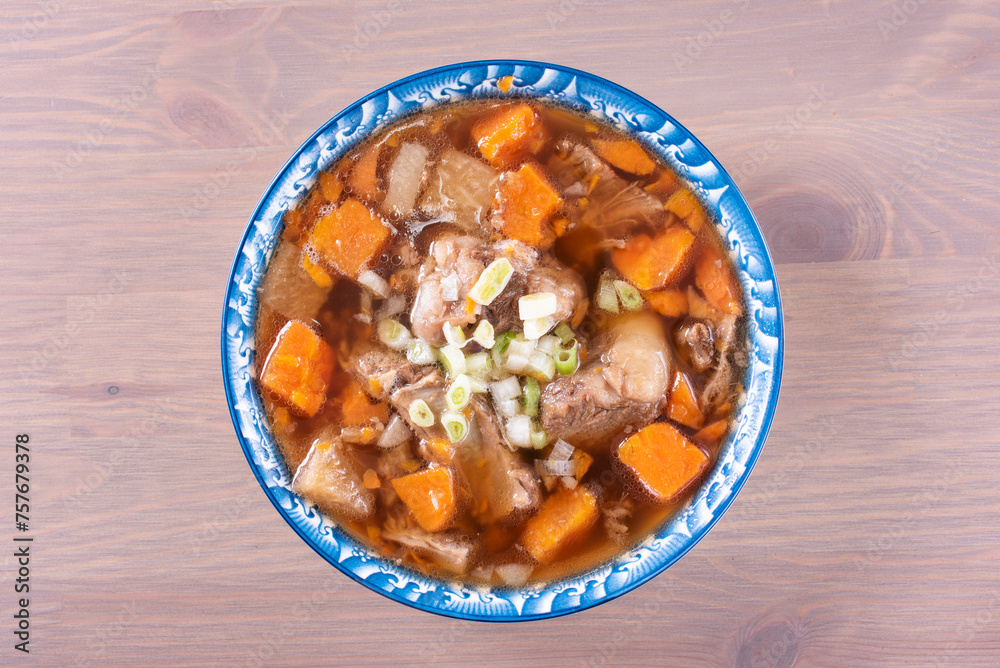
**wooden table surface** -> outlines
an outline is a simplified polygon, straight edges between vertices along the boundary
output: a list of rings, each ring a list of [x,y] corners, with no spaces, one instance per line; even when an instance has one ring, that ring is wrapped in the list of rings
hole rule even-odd
[[[1,440],[0,664],[61,666],[402,664],[760,666],[997,665],[1000,660],[1000,379],[1000,151],[1000,4],[986,0],[685,1],[627,4],[606,0],[488,3],[243,1],[111,2],[5,0],[0,11],[0,265]],[[598,608],[551,621],[506,625],[454,621],[406,608],[349,581],[302,542],[272,508],[244,460],[225,405],[218,342],[224,290],[235,250],[259,196],[294,149],[330,116],[372,89],[427,67],[488,57],[522,57],[582,68],[630,88],[667,110],[702,139],[734,176],[763,226],[780,279],[787,335],[782,396],[766,447],[746,487],[722,521],[680,562],[633,593]],[[34,537],[30,547],[30,655],[15,650],[17,544],[18,535]],[[30,434],[30,531],[14,528],[15,436]]]

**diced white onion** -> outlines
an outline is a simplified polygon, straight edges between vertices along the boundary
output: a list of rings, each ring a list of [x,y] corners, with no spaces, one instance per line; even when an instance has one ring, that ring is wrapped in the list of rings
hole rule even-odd
[[[549,457],[549,460],[554,461],[564,461],[569,459],[572,455],[575,449],[572,445],[561,439],[558,439],[555,443]]]
[[[506,424],[507,438],[514,447],[527,448],[531,448],[531,420],[528,416],[522,415],[517,415],[507,419]]]
[[[546,460],[540,459],[535,459],[534,464],[536,469],[541,475],[571,476],[575,471],[575,465],[572,461],[561,460],[553,461],[550,459]]]
[[[520,403],[515,399],[511,399],[509,400],[498,400],[494,402],[494,406],[498,414],[503,417],[512,417],[518,415],[520,411]]]
[[[404,420],[398,415],[394,414],[390,419],[386,428],[376,443],[378,447],[385,449],[392,449],[400,445],[411,437],[410,431]]]
[[[538,339],[538,342],[535,349],[541,351],[550,356],[554,356],[559,345],[559,340],[556,336],[546,335]]]
[[[358,276],[358,282],[372,291],[373,293],[382,298],[386,298],[389,294],[389,285],[383,278],[373,271],[369,270],[365,270]]]
[[[443,278],[440,283],[442,300],[446,302],[454,302],[459,300],[459,292],[460,282],[457,273],[451,273]]]
[[[427,342],[420,338],[409,341],[407,352],[407,359],[414,364],[423,365],[427,365],[434,364],[437,360],[433,347]]]
[[[516,338],[510,341],[507,352],[510,354],[514,354],[529,357],[535,350],[536,342],[533,340],[521,340]]]
[[[575,477],[569,476],[564,476],[559,478],[566,488],[570,490],[574,490],[578,484],[578,482]]]
[[[516,377],[511,376],[501,381],[497,381],[490,384],[490,391],[492,395],[497,402],[515,399],[519,398],[522,392],[520,384]]]
[[[487,384],[482,380],[474,376],[469,376],[470,387],[472,392],[479,394],[487,392]],[[470,358],[467,358],[467,367],[469,359],[474,356],[470,356]]]
[[[538,318],[525,320],[523,328],[524,335],[526,339],[537,339],[543,336],[551,330],[555,323],[550,316],[546,316]]]
[[[529,367],[530,359],[529,357],[519,354],[509,354],[503,368],[512,373],[522,373]]]
[[[556,364],[554,359],[541,351],[537,350],[530,355],[527,370],[531,374],[541,375],[543,380],[550,380],[554,377],[556,370]]]
[[[401,294],[395,293],[389,295],[382,304],[377,312],[380,319],[388,318],[396,315],[406,310],[407,302],[406,297]]]
[[[554,314],[558,309],[558,305],[555,293],[544,292],[525,295],[519,298],[518,303],[519,316],[521,320],[531,320],[549,316]]]
[[[479,322],[472,335],[472,340],[485,348],[489,349],[493,347],[495,343],[495,333],[493,325],[488,321],[484,319]]]

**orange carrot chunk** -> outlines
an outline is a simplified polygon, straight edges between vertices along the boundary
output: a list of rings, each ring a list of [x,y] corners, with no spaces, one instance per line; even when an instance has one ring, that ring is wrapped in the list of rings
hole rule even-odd
[[[707,467],[709,458],[703,451],[685,437],[675,428],[664,422],[658,422],[647,426],[621,443],[616,450],[617,460],[627,476],[635,480],[647,498],[659,504],[666,504],[692,483]]]
[[[693,439],[698,442],[709,446],[717,444],[728,429],[729,419],[723,418],[709,424],[693,435]]]
[[[541,150],[548,138],[542,121],[527,103],[519,103],[502,109],[481,119],[473,127],[470,134],[480,152],[494,167],[504,167],[512,164],[527,154],[534,154]]]
[[[369,201],[375,201],[381,191],[379,180],[376,174],[383,143],[376,143],[367,148],[359,157],[348,178],[347,183],[353,194]]]
[[[743,312],[740,302],[740,290],[735,278],[721,253],[714,246],[706,245],[695,264],[695,283],[704,295],[707,301],[715,308],[728,314],[739,315]]]
[[[496,205],[499,215],[500,232],[509,238],[518,240],[540,249],[548,249],[555,242],[556,234],[549,220],[562,203],[561,198],[541,173],[540,168],[536,163],[524,163],[518,171],[505,173],[500,181]]]
[[[695,393],[687,376],[681,372],[677,372],[670,394],[666,412],[668,418],[677,423],[696,429],[702,428],[705,418],[699,406]]]
[[[448,528],[455,518],[457,507],[454,477],[450,469],[442,466],[432,465],[422,470],[393,480],[391,483],[396,492],[414,518],[425,531],[434,532]]]
[[[320,173],[319,178],[320,185],[324,197],[327,201],[335,203],[337,202],[344,189],[344,184],[336,174],[324,171]]]
[[[624,248],[614,250],[611,254],[612,263],[625,278],[638,288],[645,291],[660,290],[681,278],[689,263],[695,243],[695,236],[684,226],[673,226],[663,231],[653,238],[643,234],[633,237]]]
[[[655,167],[655,163],[635,140],[602,140],[594,139],[592,143],[595,149],[600,156],[614,167],[630,173],[642,176],[651,174]]]
[[[662,199],[672,194],[678,188],[679,183],[675,175],[670,170],[664,170],[659,174],[658,179],[643,188],[651,194]]]
[[[707,218],[703,208],[701,204],[690,190],[681,187],[670,196],[664,206],[666,210],[673,213],[679,218],[685,221],[685,223],[692,231],[698,231]]]
[[[345,201],[340,207],[329,212],[319,220],[312,232],[306,247],[307,251],[312,252],[342,274],[351,278],[357,278],[362,268],[379,252],[391,233],[389,228],[380,217],[376,215],[358,200],[353,198]]]
[[[378,421],[383,424],[387,424],[389,414],[388,405],[384,403],[371,401],[358,381],[352,380],[344,388],[340,394],[342,419],[343,425],[362,426]]]
[[[661,291],[647,293],[645,296],[654,310],[658,313],[666,317],[679,317],[685,315],[688,311],[688,300],[686,292],[678,289],[670,289]]]
[[[529,519],[521,536],[521,543],[526,549],[539,563],[546,564],[551,563],[564,548],[576,539],[587,533],[595,524],[599,515],[599,510],[596,497],[585,486],[578,486],[572,490],[561,487],[546,500],[540,510],[533,517]]]
[[[294,320],[287,323],[279,333],[264,365],[260,378],[261,384],[274,393],[295,412],[306,417],[314,416],[326,400],[326,395],[336,361],[334,351],[321,337],[301,321]]]

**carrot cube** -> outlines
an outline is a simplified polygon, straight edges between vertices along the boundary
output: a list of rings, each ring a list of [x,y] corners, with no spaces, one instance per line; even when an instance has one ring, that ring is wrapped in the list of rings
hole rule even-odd
[[[728,417],[716,421],[706,426],[693,435],[693,439],[702,444],[711,446],[717,444],[728,429],[729,420]]]
[[[714,246],[706,245],[695,263],[695,283],[704,295],[707,301],[715,308],[725,313],[736,315],[740,315],[742,311],[740,300],[741,293],[737,281],[723,255]]]
[[[294,411],[306,417],[313,417],[324,403],[336,360],[334,351],[321,337],[301,321],[294,320],[288,322],[279,333],[264,365],[260,378],[261,385],[274,393]]]
[[[455,519],[457,508],[457,498],[454,478],[450,468],[433,465],[423,470],[391,480],[392,486],[411,514],[425,531],[434,532],[446,529]]]
[[[544,125],[531,106],[525,103],[519,103],[502,109],[479,120],[472,128],[471,135],[481,154],[495,167],[504,167],[514,163],[520,158],[528,154],[534,154],[541,150],[547,140],[547,135]]]
[[[380,142],[370,146],[359,156],[347,180],[347,184],[353,193],[360,197],[369,201],[373,201],[377,198],[381,191],[377,170],[382,149],[384,144]]]
[[[340,207],[329,212],[318,221],[311,234],[306,248],[344,275],[356,279],[361,270],[381,249],[391,233],[390,229],[383,220],[357,199],[352,198],[345,201]]]
[[[561,487],[547,499],[540,510],[528,520],[521,536],[521,543],[526,549],[539,563],[546,564],[551,563],[566,546],[589,531],[595,524],[599,516],[599,509],[596,496],[584,486],[578,486],[572,490]]]
[[[666,411],[667,417],[677,423],[696,429],[701,428],[704,423],[705,417],[699,407],[695,393],[687,376],[681,372],[677,372],[671,389]]]
[[[541,173],[539,165],[532,163],[525,163],[518,171],[506,173],[501,179],[497,197],[497,208],[499,212],[500,231],[508,238],[515,239],[538,248],[547,249],[555,242],[556,234],[549,220],[562,204],[561,198]]]
[[[666,317],[679,317],[688,313],[688,298],[686,292],[678,289],[669,289],[666,290],[648,293],[645,296],[654,310],[658,313]]]
[[[685,224],[693,231],[697,231],[707,219],[703,207],[691,191],[686,188],[680,188],[670,196],[664,206],[666,210],[673,213],[679,218],[685,221]]]
[[[595,149],[600,156],[614,167],[630,173],[642,176],[651,174],[655,167],[655,163],[641,146],[635,140],[600,140],[594,139],[592,143]]]
[[[324,197],[327,201],[335,203],[338,201],[344,189],[344,185],[337,174],[330,172],[321,172],[319,176],[319,183]]]
[[[634,236],[624,248],[614,250],[611,254],[612,263],[625,278],[638,288],[645,291],[660,290],[682,277],[684,271],[688,268],[695,242],[695,236],[684,226],[673,226],[663,231],[653,238],[643,234]]]
[[[388,405],[384,403],[371,401],[358,381],[352,380],[343,390],[340,395],[342,421],[343,425],[362,426],[375,422],[387,423],[389,415]]]
[[[662,421],[647,426],[624,441],[616,449],[617,460],[626,476],[636,481],[647,498],[658,504],[666,504],[692,483],[707,467],[709,459],[705,453],[673,427]]]

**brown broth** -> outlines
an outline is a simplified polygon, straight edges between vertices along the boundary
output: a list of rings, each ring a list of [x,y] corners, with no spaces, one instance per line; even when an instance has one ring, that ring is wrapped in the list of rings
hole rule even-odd
[[[315,417],[296,416],[277,394],[262,387],[261,396],[276,439],[290,471],[294,474],[309,452],[315,438],[341,428],[342,394],[353,382],[346,363],[358,343],[377,340],[372,312],[385,302],[364,298],[364,290],[353,280],[324,267],[334,284],[325,298],[298,278],[264,282],[255,335],[261,367],[290,311],[308,314],[299,318],[315,329],[335,352],[338,361],[327,388],[327,400]],[[578,483],[595,491],[603,512],[590,532],[563,548],[557,561],[534,567],[529,582],[541,582],[578,573],[604,562],[646,538],[688,500],[714,465],[719,439],[703,437],[697,428],[672,422],[685,437],[696,443],[711,459],[699,478],[665,505],[652,505],[634,485],[620,479],[609,453],[614,446],[643,425],[632,425],[608,438],[602,446],[586,448],[595,454],[594,464]],[[376,171],[381,187],[365,204],[376,212],[385,198],[387,175],[402,143],[416,142],[428,149],[428,166],[432,166],[449,147],[481,160],[469,134],[474,123],[511,103],[505,102],[470,102],[444,106],[401,121],[365,141],[328,170],[344,187],[336,202],[328,202],[319,183],[304,197],[298,209],[286,215],[286,231],[280,243],[290,258],[308,240],[310,231],[326,212],[357,195],[347,184],[363,153],[375,144],[382,144]],[[517,543],[527,517],[499,529],[480,526],[469,511],[468,501],[463,501],[454,526],[476,544],[480,555],[464,575],[449,574],[424,553],[380,538],[390,516],[401,517],[399,500],[387,508],[385,493],[376,492],[375,512],[362,521],[328,513],[361,542],[408,567],[430,574],[481,584],[504,585],[498,577],[476,568],[513,562],[535,564]],[[551,219],[566,218],[569,227],[549,251],[556,260],[580,273],[592,300],[604,271],[616,269],[608,258],[610,249],[621,247],[639,234],[653,235],[668,227],[692,225],[661,206],[643,219],[619,225],[613,232],[584,224],[586,208],[596,204],[566,195],[564,187],[563,205]],[[431,239],[452,226],[416,209],[404,219],[381,212],[397,232],[367,266],[387,281],[401,277],[408,253],[426,254]],[[558,140],[566,138],[588,147],[593,139],[620,140],[629,139],[613,127],[577,113],[530,102],[549,134],[546,145],[530,158],[545,167]],[[610,167],[612,173],[662,203],[684,183],[659,160],[648,174],[638,175]],[[659,315],[672,354],[671,377],[679,371],[686,373],[697,393],[704,392],[717,365],[701,373],[678,351],[673,335],[689,315],[674,317]],[[744,361],[740,343],[717,354],[731,360],[733,382],[707,413],[705,424],[730,418]],[[587,344],[614,327],[618,318],[591,305],[586,319],[575,331]],[[714,225],[698,204],[704,222],[694,230],[694,255],[715,251],[728,262]],[[617,541],[606,532],[604,510],[623,497],[633,506],[632,515],[622,519],[628,533]],[[385,452],[371,445],[349,446],[358,472],[377,469]],[[702,298],[690,265],[669,287]],[[406,457],[397,454],[404,469],[416,471],[428,466],[419,454],[413,438]],[[725,315],[691,300],[687,308],[696,308],[714,331],[723,331],[714,319]],[[407,326],[414,293],[398,285],[392,290],[405,296],[407,306],[398,317]],[[305,284],[308,299],[281,292]],[[664,421],[668,394],[659,402],[655,420]],[[518,450],[529,465],[538,454],[531,450]],[[498,234],[487,225],[484,243]],[[491,552],[482,545],[488,542],[500,548]],[[545,171],[550,184],[556,182],[550,171]],[[504,170],[517,169],[518,160]],[[734,276],[732,266],[722,271]],[[321,299],[319,309],[309,305]]]

